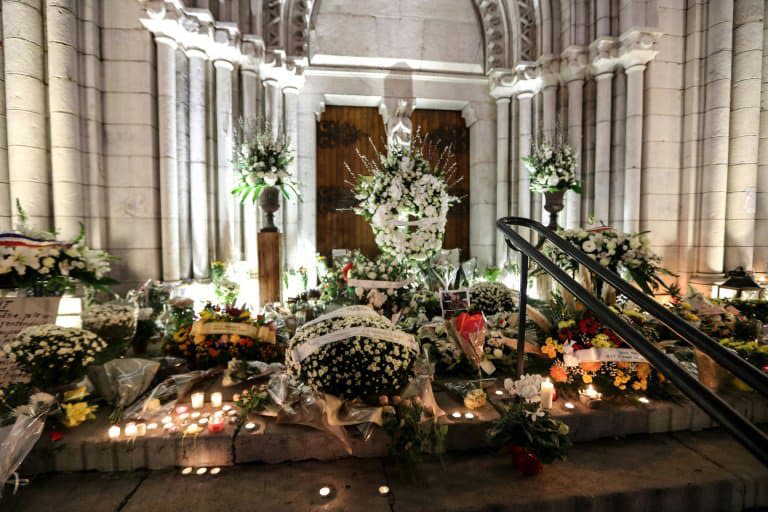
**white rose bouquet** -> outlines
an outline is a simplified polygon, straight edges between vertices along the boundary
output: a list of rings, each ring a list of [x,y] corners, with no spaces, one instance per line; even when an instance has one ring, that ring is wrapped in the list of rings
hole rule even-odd
[[[371,224],[378,247],[384,252],[406,263],[413,265],[427,260],[440,251],[447,221],[447,214],[450,207],[460,201],[457,197],[450,195],[448,189],[455,170],[455,163],[450,163],[454,156],[446,149],[440,154],[436,164],[432,165],[426,155],[432,149],[418,137],[410,148],[394,145],[389,147],[386,154],[378,153],[378,162],[358,154],[369,174],[355,174],[354,192],[359,205],[354,210]]]
[[[479,282],[470,287],[470,305],[473,310],[479,311],[486,315],[493,315],[505,312],[512,312],[516,310],[515,300],[515,296],[512,290],[502,283],[496,282]]]
[[[634,281],[648,294],[659,288],[667,289],[668,285],[662,280],[662,275],[675,276],[661,265],[661,257],[652,250],[647,231],[634,233],[624,233],[608,228],[591,230],[576,229],[572,230],[560,230],[559,235],[580,249],[603,266]],[[579,264],[551,245],[546,243],[543,249],[545,254],[562,268],[574,275],[578,272]]]
[[[98,354],[107,347],[107,343],[93,333],[79,328],[68,328],[51,325],[26,327],[12,342],[6,344],[3,349],[9,359],[16,361],[23,370],[29,374],[31,384],[45,390],[71,383],[84,375],[88,366],[96,362]]]
[[[574,150],[568,145],[563,142],[552,143],[545,142],[532,148],[532,153],[523,159],[529,168],[530,182],[530,189],[534,192],[542,193],[547,192],[556,192],[571,190],[581,194],[581,182],[576,179],[576,162]]]
[[[294,157],[291,151],[289,141],[282,132],[275,137],[268,123],[260,130],[256,123],[248,123],[241,120],[239,129],[235,137],[233,156],[233,164],[238,173],[239,183],[232,193],[240,196],[241,202],[248,200],[256,202],[263,189],[270,186],[275,186],[279,188],[283,196],[288,200],[293,195],[300,198],[300,193],[295,178],[288,173],[287,168]]]

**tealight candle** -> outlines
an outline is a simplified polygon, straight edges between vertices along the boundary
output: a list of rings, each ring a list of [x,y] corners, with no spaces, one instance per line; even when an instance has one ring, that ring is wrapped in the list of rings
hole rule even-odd
[[[470,420],[474,419],[475,417],[474,413],[468,412],[464,414],[464,418]]]
[[[158,424],[156,422],[152,422],[146,425],[148,426],[146,427],[148,431],[151,430],[155,430],[158,428]]]
[[[136,437],[137,433],[137,427],[136,423],[131,422],[126,424],[124,431],[125,435],[130,438],[135,437]]]
[[[187,412],[189,407],[182,405],[175,407],[175,413],[179,415]]]
[[[199,425],[204,426],[209,423],[209,422],[208,418],[200,418],[198,421],[198,423]]]
[[[199,425],[195,423],[192,423],[186,427],[184,431],[184,434],[190,435],[194,435],[199,434],[202,430],[202,429]]]
[[[601,399],[602,395],[600,392],[596,391],[591,383],[586,389],[580,391],[579,397],[581,402],[591,408],[600,408],[602,403]]]
[[[650,402],[651,401],[647,398],[645,397],[642,397],[638,398],[638,400],[639,402],[645,404],[649,404]]]
[[[215,467],[210,469],[209,474],[214,476],[219,474],[221,472],[221,468],[219,467]]]
[[[186,467],[182,469],[181,474],[187,476],[185,475],[189,475],[193,472],[193,468],[191,467]]]
[[[173,418],[170,416],[164,416],[161,421],[164,425],[165,424],[173,423]]]
[[[192,393],[191,398],[191,405],[193,409],[199,409],[203,407],[205,399],[205,394],[202,392],[195,392],[197,393]]]
[[[209,421],[208,425],[208,429],[210,433],[218,433],[224,431],[225,422],[224,417],[220,415],[214,415]]]
[[[245,427],[246,431],[251,432],[255,430],[257,426],[255,423],[251,422],[247,423],[246,422]]]
[[[495,391],[495,395],[500,396],[504,395],[504,391],[500,389],[498,389]]]
[[[183,422],[181,423],[188,421],[190,414],[188,413],[183,413],[178,416],[179,421]]]
[[[143,423],[137,423],[136,426],[136,436],[139,437],[145,436],[147,432],[147,424]]]
[[[226,404],[222,406],[222,411],[227,412],[233,407],[229,404]]]
[[[238,415],[238,412],[236,410],[232,409],[233,410],[229,410],[227,414],[233,417]]]
[[[203,467],[197,469],[196,473],[198,476],[202,476],[203,475],[207,472],[207,468]]]
[[[564,405],[565,408],[568,409],[574,409],[575,407],[575,405],[571,402],[565,402]]]
[[[213,392],[210,397],[211,405],[215,408],[220,408],[222,405],[222,393],[220,392]]]
[[[320,488],[318,492],[321,497],[328,497],[331,493],[331,488],[327,486],[324,486]]]
[[[196,411],[196,412],[191,413],[190,417],[194,420],[199,418],[201,417],[201,413]]]
[[[551,409],[553,401],[554,393],[554,384],[548,379],[544,379],[541,384],[540,395],[541,407],[544,409]]]
[[[595,389],[592,384],[589,384],[587,388],[583,392],[584,395],[591,399],[600,399],[602,395],[598,392]]]
[[[463,416],[462,415],[460,412],[456,411],[451,414],[451,417],[455,419],[459,419]]]
[[[390,488],[389,487],[385,485],[381,485],[378,489],[379,494],[383,496],[389,494],[390,490]]]
[[[119,438],[121,433],[121,429],[120,426],[114,425],[108,429],[108,436],[110,440],[114,440]]]

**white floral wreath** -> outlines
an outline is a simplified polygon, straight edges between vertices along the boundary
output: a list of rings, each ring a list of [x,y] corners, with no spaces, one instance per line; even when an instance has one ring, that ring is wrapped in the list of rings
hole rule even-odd
[[[449,208],[460,199],[449,194],[446,177],[439,167],[432,168],[420,151],[392,145],[386,155],[380,155],[379,165],[364,159],[365,164],[371,172],[370,176],[359,175],[355,189],[356,199],[360,202],[354,210],[368,220],[373,230],[376,243],[382,251],[402,260],[416,262],[427,260],[441,249]]]

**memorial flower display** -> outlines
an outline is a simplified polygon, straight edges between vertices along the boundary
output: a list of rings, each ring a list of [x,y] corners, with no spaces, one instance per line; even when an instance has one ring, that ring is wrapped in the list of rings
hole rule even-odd
[[[79,283],[92,288],[103,290],[115,281],[107,277],[112,259],[106,252],[89,248],[85,243],[85,232],[82,226],[79,235],[71,242],[56,241],[54,233],[37,230],[30,226],[25,212],[17,202],[17,212],[20,222],[13,232],[0,233],[0,288],[20,288],[35,296],[46,295],[58,295],[71,290]]]
[[[342,278],[349,289],[350,296],[354,296],[358,304],[370,305],[375,310],[389,317],[398,312],[410,303],[409,297],[410,293],[409,286],[412,282],[408,277],[408,269],[406,265],[389,255],[383,254],[374,259],[370,259],[358,251],[354,251],[350,262],[342,268]]]
[[[377,152],[377,159],[372,160],[360,155],[363,164],[368,173],[354,175],[354,194],[359,203],[354,211],[371,224],[376,243],[380,249],[403,263],[414,265],[427,260],[436,254],[442,247],[448,211],[460,199],[447,192],[455,170],[455,164],[451,164],[452,156],[448,150],[443,151],[435,164],[431,164],[427,156],[431,148],[423,140],[418,139],[409,147],[391,145],[385,154]]]
[[[470,287],[470,304],[473,310],[480,311],[486,316],[515,311],[516,307],[515,295],[511,289],[505,285],[499,282],[479,282]]]
[[[372,403],[378,403],[378,397],[393,395],[408,383],[413,374],[413,364],[419,353],[419,347],[413,337],[396,329],[390,321],[365,306],[343,308],[325,315],[300,327],[290,342],[287,352],[286,363],[293,373],[316,390],[350,400],[360,399]]]
[[[138,305],[134,302],[129,300],[116,300],[101,304],[91,304],[81,313],[83,328],[95,333],[110,344],[129,344],[136,334],[139,311]]]
[[[94,333],[82,329],[61,327],[49,325],[27,327],[11,342],[3,346],[4,353],[15,362],[29,375],[31,384],[45,390],[72,383],[84,375],[88,366],[97,362],[98,355],[107,347],[107,343]]]
[[[300,195],[295,178],[288,172],[287,168],[294,158],[290,148],[290,142],[282,132],[275,136],[272,129],[269,125],[259,128],[256,123],[241,122],[240,127],[236,135],[235,145],[233,153],[233,165],[238,173],[239,183],[232,193],[239,196],[242,202],[249,200],[255,203],[264,188],[274,186],[278,188],[286,199]]]
[[[559,231],[559,235],[581,250],[598,263],[634,282],[648,294],[659,288],[668,289],[667,284],[663,281],[662,276],[675,276],[661,265],[661,257],[652,250],[648,232],[623,233],[610,228],[601,228],[593,230],[573,229]],[[543,249],[544,253],[564,270],[574,275],[579,271],[579,264],[550,244],[544,244]]]
[[[539,193],[571,190],[581,193],[581,183],[576,178],[576,160],[574,150],[568,145],[562,142],[553,143],[545,142],[533,147],[531,154],[523,159],[529,168],[530,188],[533,192]]]
[[[195,368],[202,369],[224,364],[232,359],[269,362],[275,361],[282,357],[283,345],[278,343],[275,324],[269,321],[262,315],[253,316],[250,311],[229,306],[223,307],[208,304],[193,320],[187,317],[187,321],[181,322],[171,337],[167,339],[164,347],[167,354],[185,358]]]

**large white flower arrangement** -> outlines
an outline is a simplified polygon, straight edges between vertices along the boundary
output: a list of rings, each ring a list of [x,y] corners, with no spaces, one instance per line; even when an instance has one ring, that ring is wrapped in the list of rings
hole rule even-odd
[[[0,288],[18,288],[27,289],[35,295],[57,294],[72,288],[78,282],[98,288],[103,288],[115,282],[106,276],[110,269],[111,257],[104,251],[90,249],[85,243],[85,233],[83,229],[75,240],[70,243],[57,241],[52,233],[39,231],[27,226],[26,213],[17,205],[20,222],[13,232],[0,233]]]
[[[562,142],[554,143],[545,142],[537,146],[534,146],[531,154],[523,159],[529,168],[530,188],[533,192],[541,193],[546,192],[556,192],[570,190],[581,193],[581,183],[575,178],[576,162],[574,150],[568,145]]]
[[[304,381],[317,390],[347,399],[361,399],[371,403],[378,403],[378,397],[397,393],[412,378],[412,365],[418,354],[418,346],[412,337],[395,329],[390,321],[364,306],[355,306],[335,311],[300,327],[290,343],[287,353],[287,366]]]
[[[294,158],[290,148],[289,140],[281,133],[275,136],[268,124],[259,129],[256,123],[247,123],[242,120],[234,144],[233,161],[234,167],[238,171],[239,183],[232,193],[240,196],[242,202],[249,200],[255,202],[264,188],[271,186],[275,186],[279,188],[285,198],[289,199],[291,195],[300,195],[295,178],[288,172],[287,167]]]
[[[353,254],[352,264],[346,275],[348,285],[360,304],[367,304],[371,306],[377,311],[384,314],[388,317],[396,313],[408,302],[409,290],[408,267],[388,254],[383,254],[374,260],[368,258],[359,251]]]
[[[610,228],[602,228],[594,230],[573,229],[559,231],[559,235],[586,253],[589,257],[613,271],[625,275],[636,282],[643,290],[649,293],[660,287],[667,288],[666,283],[662,280],[661,275],[675,275],[661,266],[661,257],[652,250],[648,236],[648,232],[627,233],[619,232]],[[544,249],[545,254],[562,268],[574,274],[578,271],[579,265],[573,260],[550,244],[545,244]]]
[[[96,362],[97,355],[107,347],[107,343],[93,333],[79,328],[68,328],[52,325],[30,326],[18,334],[15,340],[4,345],[2,349],[10,360],[16,361],[23,370],[29,374],[32,385],[45,389],[70,383],[83,376],[88,366]]]
[[[437,163],[432,167],[424,154],[423,146],[417,139],[410,148],[394,145],[390,146],[386,154],[378,153],[378,161],[371,160],[361,155],[361,159],[370,175],[357,174],[354,192],[359,204],[354,210],[369,222],[373,230],[376,243],[382,251],[404,262],[423,262],[441,250],[449,208],[460,199],[448,193],[449,181],[456,166],[447,164],[451,158],[450,151],[443,151]]]

